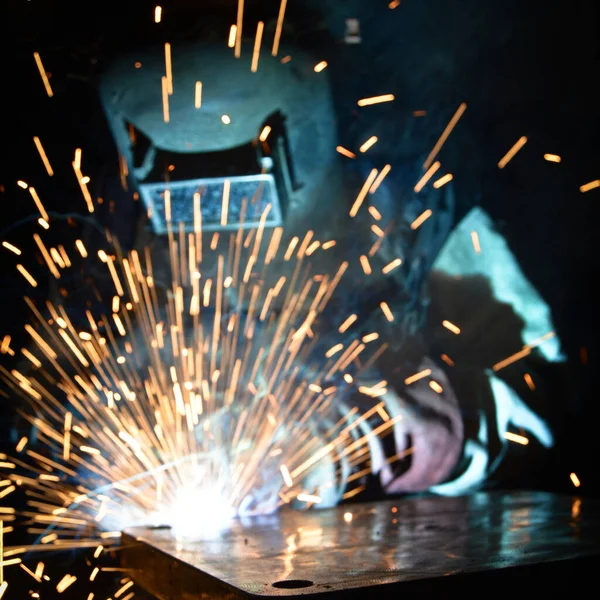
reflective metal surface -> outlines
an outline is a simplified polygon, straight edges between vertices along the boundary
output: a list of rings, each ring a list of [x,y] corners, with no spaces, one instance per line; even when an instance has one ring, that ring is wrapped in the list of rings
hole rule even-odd
[[[460,498],[432,497],[349,505],[321,511],[298,512],[285,510],[271,517],[238,522],[218,539],[198,542],[177,541],[168,529],[133,529],[126,532],[123,562],[138,583],[161,599],[242,598],[257,596],[283,597],[334,592],[360,597],[361,593],[381,597],[413,589],[415,583],[429,583],[423,592],[432,592],[431,582],[445,583],[471,574],[496,572],[507,567],[528,567],[545,564],[547,572],[556,576],[561,567],[571,569],[577,561],[600,554],[600,504],[596,501],[538,493],[520,492],[516,493],[482,493]]]

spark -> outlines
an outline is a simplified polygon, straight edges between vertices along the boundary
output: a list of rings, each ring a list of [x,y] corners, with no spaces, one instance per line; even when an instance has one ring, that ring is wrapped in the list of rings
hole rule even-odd
[[[379,338],[379,334],[377,332],[373,332],[373,333],[365,335],[362,339],[362,342],[366,344]]]
[[[348,330],[351,325],[356,322],[357,318],[358,318],[356,314],[352,314],[354,315],[350,315],[339,327],[338,330],[341,334]]]
[[[75,243],[77,249],[82,257],[83,258],[87,258],[88,254],[84,244],[82,240],[78,239]]]
[[[559,155],[546,153],[543,157],[546,161],[556,163],[560,163],[562,159]]]
[[[202,82],[200,81],[196,81],[195,86],[195,88],[194,105],[196,109],[200,109],[202,105]]]
[[[223,124],[228,125],[231,123],[231,119],[228,114],[224,114],[221,116],[221,120]]]
[[[26,445],[27,445],[28,440],[29,439],[25,436],[20,439],[15,449],[18,453],[22,452]]]
[[[257,72],[260,54],[260,50],[264,28],[264,22],[259,21],[257,25],[251,65],[251,72]]]
[[[365,255],[361,255],[360,258],[360,262],[362,267],[365,274],[365,275],[369,275],[372,273],[372,269],[367,256]]]
[[[374,219],[378,221],[382,219],[382,216],[375,206],[371,205],[368,209],[369,212]]]
[[[503,360],[493,365],[492,368],[493,371],[498,371],[523,358],[531,353],[531,348],[525,346],[523,349],[517,352]]]
[[[286,465],[282,464],[280,467],[281,474],[287,487],[292,488],[294,484],[288,469]]]
[[[230,192],[230,180],[226,179],[223,186],[222,202],[221,219],[221,226],[226,226],[228,217],[228,211]]]
[[[134,581],[130,581],[126,583],[114,594],[114,598],[118,598],[121,596],[134,585]]]
[[[413,190],[417,193],[419,193],[439,168],[440,168],[441,164],[439,161],[437,161],[431,165],[425,173],[420,179],[415,186]]]
[[[275,33],[273,43],[272,52],[272,56],[275,57],[277,56],[279,49],[284,18],[287,4],[287,0],[281,0],[280,7],[277,20]]]
[[[394,9],[398,7],[401,3],[401,0],[391,0],[391,2],[389,2],[388,6],[390,9]]]
[[[378,96],[361,99],[357,101],[358,106],[362,107],[382,103],[390,102],[395,100],[395,96],[392,94],[386,94]]]
[[[501,169],[505,168],[506,166],[512,159],[523,147],[527,143],[528,139],[526,136],[521,136],[517,141],[501,159],[498,163],[498,167]]]
[[[86,203],[87,207],[89,213],[93,213],[94,209],[93,202],[90,194],[84,177],[81,172],[81,149],[77,148],[75,152],[75,156],[72,165],[75,173],[83,196]]]
[[[570,475],[570,478],[573,484],[576,488],[580,487],[581,483],[579,478],[573,471]]]
[[[18,256],[22,255],[21,254],[21,250],[15,246],[9,243],[10,242],[3,241],[1,245]]]
[[[436,190],[440,188],[453,179],[453,175],[449,173],[436,180],[433,184],[433,186]]]
[[[336,151],[346,157],[352,159],[356,158],[356,154],[355,154],[349,150],[343,147],[338,145],[337,147],[336,145]]]
[[[384,232],[380,227],[375,224],[371,224],[371,229],[375,235],[376,235],[381,238],[383,237],[385,233]]]
[[[168,95],[173,95],[173,83],[172,70],[171,51],[171,47],[170,43],[165,43],[164,47],[165,55],[165,74],[166,78],[167,90]]]
[[[463,102],[459,106],[457,110],[444,130],[426,160],[423,166],[425,170],[429,168],[438,154],[458,122],[466,110],[467,104]]]
[[[29,192],[33,199],[35,204],[39,211],[43,219],[47,222],[49,221],[49,217],[36,191],[33,187],[29,187]]]
[[[340,351],[344,348],[343,344],[339,343],[334,346],[328,350],[325,354],[325,355],[328,359]]]
[[[76,581],[77,577],[69,574],[66,574],[60,581],[57,585],[56,588],[59,593],[62,593]]]
[[[301,493],[297,495],[297,499],[302,502],[313,503],[320,503],[322,500],[320,496],[303,493]]]
[[[382,268],[382,272],[383,274],[387,274],[402,264],[402,260],[400,258],[396,258]]]
[[[238,0],[237,18],[236,27],[236,40],[235,44],[234,53],[235,58],[240,58],[241,54],[242,28],[243,20],[244,4],[244,0]]]
[[[521,435],[509,432],[505,432],[504,434],[504,438],[515,443],[522,445],[528,445],[529,441],[528,438],[525,437]]]
[[[360,146],[359,150],[362,154],[363,153],[367,152],[370,148],[376,144],[378,140],[378,136],[372,136],[369,138]]]
[[[16,267],[19,271],[32,287],[36,288],[38,284],[37,282],[33,277],[21,264],[17,264]]]
[[[599,179],[592,181],[581,186],[580,187],[580,192],[584,193],[589,191],[600,187],[600,179]]]
[[[357,215],[358,211],[365,199],[369,189],[373,183],[377,175],[377,169],[372,169],[364,184],[359,193],[354,203],[351,208],[349,215],[353,218]]]
[[[271,126],[267,125],[262,130],[259,136],[259,140],[262,142],[265,142],[270,134],[272,129]]]
[[[28,184],[25,182],[21,180],[19,180],[18,182],[17,180],[17,185],[23,189],[27,189],[28,188]]]
[[[369,191],[370,194],[374,194],[391,170],[391,164],[386,164],[383,168],[370,188]],[[370,212],[371,212],[371,207],[369,208]]]
[[[380,307],[385,317],[389,322],[393,322],[394,320],[394,316],[391,310],[386,302],[380,302]]]
[[[481,249],[479,237],[478,233],[476,231],[472,231],[471,234],[471,238],[474,250],[476,254],[480,254],[481,253]]]
[[[2,354],[6,354],[10,349],[11,336],[7,334],[3,337],[0,347],[0,353]]]
[[[154,12],[154,22],[157,24],[161,22],[162,14],[162,7],[160,6],[156,6]]]
[[[356,488],[345,493],[342,497],[343,500],[346,500],[356,496],[357,495],[363,492],[366,488],[367,487],[363,485]]]
[[[48,159],[44,149],[38,136],[34,136],[33,139],[36,147],[39,153],[45,168],[49,176],[53,176],[54,174],[53,170]]]
[[[455,364],[453,360],[446,354],[442,354],[441,357],[441,358],[447,365],[451,367],[455,366]]]
[[[431,217],[433,213],[431,209],[426,209],[423,213],[412,222],[410,226],[411,229],[414,230],[418,229],[425,221]]]
[[[413,116],[416,117],[422,117],[426,116],[427,112],[424,110],[417,110],[413,111]]]
[[[38,52],[33,53],[34,58],[42,79],[48,97],[53,97],[53,91],[51,86],[40,56]]]
[[[163,119],[165,123],[169,123],[170,119],[169,108],[169,102],[168,95],[169,97],[167,76],[162,76],[161,79],[162,101],[163,111]]]
[[[325,61],[323,60],[315,65],[314,67],[314,71],[317,73],[319,73],[323,71],[328,65],[327,61]]]
[[[529,389],[533,392],[535,391],[535,384],[530,374],[526,372],[524,376],[523,374],[523,378]]]
[[[38,577],[37,577],[35,573],[28,568],[23,564],[21,564],[18,566],[34,579],[39,582],[41,583],[41,579]]]
[[[419,380],[429,376],[430,374],[431,376],[431,369],[425,369],[411,376],[407,377],[404,381],[405,385],[409,385]]]
[[[439,394],[440,394],[444,391],[443,390],[442,386],[437,382],[433,380],[432,379],[429,383],[429,387],[434,391]]]
[[[230,48],[234,48],[235,46],[237,34],[237,28],[236,24],[232,24],[230,27],[229,35],[228,40],[228,47]]]
[[[451,322],[447,320],[442,320],[442,325],[447,329],[456,335],[460,334],[461,332],[460,328]]]
[[[306,256],[311,256],[320,246],[321,245],[319,241],[313,241],[306,250],[305,255]]]

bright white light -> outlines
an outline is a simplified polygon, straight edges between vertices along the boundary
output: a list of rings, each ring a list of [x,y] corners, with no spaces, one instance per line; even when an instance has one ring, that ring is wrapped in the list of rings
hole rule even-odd
[[[216,486],[210,487],[195,486],[180,489],[172,505],[155,513],[153,520],[156,525],[170,525],[174,534],[177,539],[209,539],[217,537],[228,527],[231,521],[235,516],[235,512]]]

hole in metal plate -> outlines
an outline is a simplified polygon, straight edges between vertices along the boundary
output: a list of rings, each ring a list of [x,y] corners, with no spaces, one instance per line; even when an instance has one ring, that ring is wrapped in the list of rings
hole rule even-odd
[[[272,587],[283,589],[296,589],[310,587],[314,585],[313,581],[307,580],[299,580],[283,580],[272,583]]]

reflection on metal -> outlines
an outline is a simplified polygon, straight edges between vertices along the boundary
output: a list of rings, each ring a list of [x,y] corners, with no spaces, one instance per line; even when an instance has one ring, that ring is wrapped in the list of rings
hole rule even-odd
[[[201,196],[202,231],[238,230],[242,217],[243,200],[246,200],[246,213],[243,219],[243,227],[247,229],[257,227],[261,216],[267,205],[272,204],[265,223],[265,227],[274,227],[282,225],[282,211],[274,179],[271,174],[257,174],[245,176],[206,178],[163,183],[140,184],[140,194],[147,208],[154,232],[159,235],[167,234],[164,200],[165,190],[169,189],[171,198],[171,212],[173,224],[184,223],[186,232],[194,232],[194,194],[199,192]],[[222,199],[225,180],[230,182],[229,200],[227,211],[227,225],[221,226]]]
[[[220,538],[194,542],[176,540],[168,529],[131,529],[124,535],[122,556],[123,565],[140,586],[162,599],[283,597],[326,594],[332,600],[336,592],[346,598],[398,598],[402,592],[422,593],[429,598],[435,592],[474,588],[466,586],[491,585],[513,590],[524,574],[539,576],[538,593],[544,584],[550,586],[567,571],[573,577],[600,554],[600,504],[590,499],[579,501],[574,512],[572,498],[537,492],[481,493],[459,498],[426,497],[374,503],[350,504],[331,509],[303,512],[284,510],[275,515],[234,522],[232,528]]]

